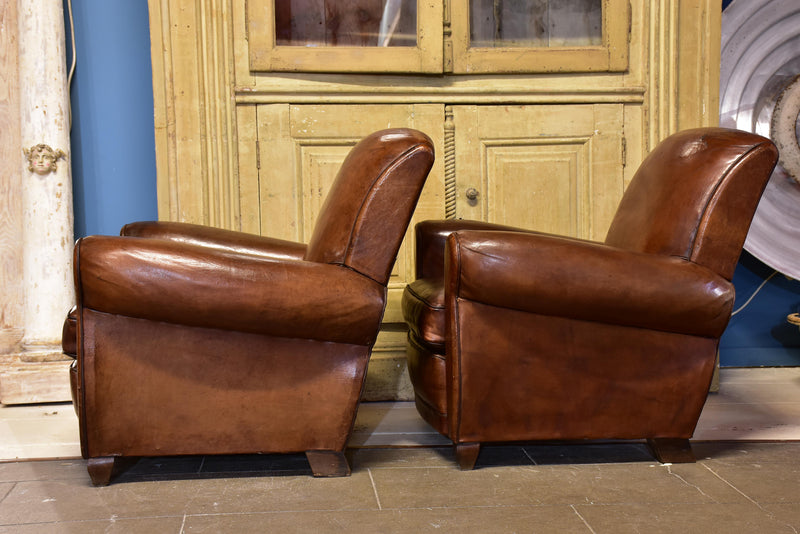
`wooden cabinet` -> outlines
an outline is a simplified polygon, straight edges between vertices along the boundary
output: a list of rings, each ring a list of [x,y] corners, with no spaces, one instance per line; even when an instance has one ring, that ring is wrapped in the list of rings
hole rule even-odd
[[[576,104],[570,105],[486,106],[453,106],[453,121],[455,128],[455,217],[484,220],[535,229],[545,232],[597,240],[603,239],[623,190],[623,106],[619,104]]]
[[[601,241],[623,191],[648,149],[675,130],[717,123],[720,7],[718,0],[664,0],[657,3],[621,0],[359,0],[357,9],[351,0],[284,0],[274,5],[271,0],[150,0],[160,218],[189,221],[297,240],[307,239],[324,195],[347,149],[368,132],[391,126],[410,126],[426,132],[435,141],[437,157],[414,219],[455,217],[482,219]],[[413,278],[413,235],[409,232],[391,279],[385,326],[373,353],[366,398],[408,398],[399,297],[405,284]]]

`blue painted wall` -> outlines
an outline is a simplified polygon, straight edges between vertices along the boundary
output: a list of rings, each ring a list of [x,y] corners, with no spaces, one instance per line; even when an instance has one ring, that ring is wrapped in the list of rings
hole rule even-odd
[[[800,328],[787,323],[786,315],[800,311],[800,282],[788,279],[782,274],[769,278],[773,270],[745,251],[742,256],[735,272],[733,280],[737,292],[735,308],[741,307],[765,280],[769,279],[748,306],[732,317],[728,327],[720,342],[720,364],[725,367],[772,366],[800,366]]]
[[[106,0],[83,0],[73,5],[78,62],[72,92],[73,111],[72,154],[75,206],[75,233],[77,237],[90,234],[117,234],[122,225],[131,221],[157,218],[156,180],[148,14],[146,1],[110,2]],[[784,317],[789,313],[800,311],[800,284],[780,275],[771,279],[748,307],[734,317],[721,341],[720,352],[722,366],[800,365],[800,330],[787,324]],[[737,307],[741,305],[771,272],[769,268],[745,252],[733,278],[737,293]]]
[[[77,64],[71,89],[72,111],[72,165],[76,237],[92,234],[116,235],[123,224],[136,220],[157,219],[157,207],[152,82],[147,1],[113,2],[106,0],[81,0],[73,2],[74,33],[76,42]],[[72,54],[71,45],[68,45],[68,61]],[[66,0],[65,17],[69,31]]]

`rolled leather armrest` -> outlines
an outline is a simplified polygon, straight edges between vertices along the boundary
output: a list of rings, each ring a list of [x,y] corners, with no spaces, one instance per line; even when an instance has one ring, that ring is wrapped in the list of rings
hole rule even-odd
[[[734,288],[730,282],[706,268],[682,258],[636,253],[593,242],[541,234],[525,234],[506,232],[463,231],[452,234],[447,242],[446,293],[461,299],[538,314],[711,337],[721,336],[729,320],[734,298]]]
[[[352,270],[335,265],[259,257],[179,242],[125,237],[91,236],[78,241],[75,251],[76,286],[79,306],[108,313],[185,325],[223,329],[286,337],[366,345],[373,344],[385,301],[385,287]]]
[[[444,278],[444,256],[447,237],[453,232],[461,230],[491,230],[521,232],[525,233],[531,231],[482,221],[455,219],[446,220],[429,220],[420,222],[415,226],[416,246],[416,278]]]
[[[276,258],[295,259],[302,259],[306,251],[306,244],[299,243],[235,231],[187,223],[164,221],[143,221],[128,224],[122,227],[120,234],[124,236],[149,238],[167,240],[221,249],[231,252]]]

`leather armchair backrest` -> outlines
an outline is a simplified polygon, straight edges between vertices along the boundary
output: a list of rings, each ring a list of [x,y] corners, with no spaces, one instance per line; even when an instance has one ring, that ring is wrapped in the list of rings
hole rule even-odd
[[[770,140],[748,132],[716,128],[701,128],[680,132],[665,139],[646,157],[623,196],[606,238],[606,244],[634,251],[682,257],[707,267],[729,280],[732,276],[759,200],[777,161],[777,150]]]
[[[423,133],[409,129],[390,129],[374,133],[360,141],[350,152],[343,163],[320,212],[305,255],[305,260],[345,265],[386,286],[395,259],[426,179],[434,160],[434,149],[431,140]]]

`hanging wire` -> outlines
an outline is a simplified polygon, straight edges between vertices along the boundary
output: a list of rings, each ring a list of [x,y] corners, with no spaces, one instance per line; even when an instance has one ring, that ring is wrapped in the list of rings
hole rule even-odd
[[[68,0],[68,10],[72,51],[72,59],[67,81],[69,120],[69,126],[71,132],[72,121],[71,87],[72,81],[76,66],[76,59],[77,57],[75,45],[74,18],[73,17],[72,0]]]
[[[764,279],[758,287],[742,306],[732,312],[731,316],[735,315],[744,309],[767,283],[767,282],[777,274],[779,274],[777,270],[771,273],[768,277]]]

